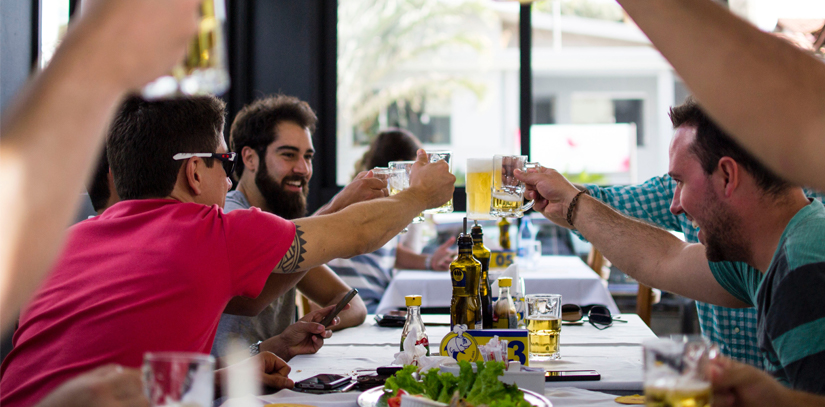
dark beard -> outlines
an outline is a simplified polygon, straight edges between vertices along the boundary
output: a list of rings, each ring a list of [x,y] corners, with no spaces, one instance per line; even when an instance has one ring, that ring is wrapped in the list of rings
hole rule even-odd
[[[304,217],[306,213],[307,202],[305,197],[308,193],[308,184],[305,177],[295,176],[286,176],[280,184],[269,176],[266,166],[265,161],[261,159],[261,165],[255,177],[255,183],[265,201],[265,206],[264,210],[289,220]],[[302,193],[297,193],[286,191],[283,187],[284,182],[297,180],[303,182]]]
[[[724,207],[717,201],[710,203],[706,207],[710,214],[710,220],[707,225],[702,228],[705,242],[706,254],[707,259],[712,262],[729,261],[739,261],[746,262],[751,260],[751,254],[747,244],[747,240],[742,236],[741,227],[742,219],[734,214],[727,208]]]

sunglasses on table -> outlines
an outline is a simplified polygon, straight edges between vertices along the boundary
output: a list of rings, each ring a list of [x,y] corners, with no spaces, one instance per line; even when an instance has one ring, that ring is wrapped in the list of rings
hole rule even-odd
[[[173,160],[185,160],[193,157],[210,158],[214,158],[220,160],[227,177],[230,177],[234,170],[237,157],[237,153],[233,152],[228,152],[226,153],[179,153],[173,156]]]
[[[588,322],[596,328],[601,330],[610,327],[614,321],[626,323],[628,321],[612,317],[610,310],[606,306],[598,304],[592,304],[584,306],[580,306],[576,304],[564,304],[562,307],[562,322],[580,322],[586,314]]]

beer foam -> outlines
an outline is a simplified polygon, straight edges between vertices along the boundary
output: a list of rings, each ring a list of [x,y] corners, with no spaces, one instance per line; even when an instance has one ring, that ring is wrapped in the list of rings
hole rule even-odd
[[[513,202],[518,202],[520,203],[523,199],[523,198],[509,194],[500,192],[493,192],[492,195],[493,198],[498,199],[502,201]]]
[[[487,172],[491,172],[493,167],[491,159],[471,158],[467,159],[467,163],[466,172],[469,173]]]

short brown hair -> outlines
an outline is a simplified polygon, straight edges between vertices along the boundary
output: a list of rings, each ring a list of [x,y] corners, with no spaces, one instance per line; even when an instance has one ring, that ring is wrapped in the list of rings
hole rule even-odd
[[[180,168],[184,161],[177,161],[172,158],[177,153],[217,152],[224,124],[225,103],[211,95],[193,98],[156,101],[147,101],[137,97],[131,97],[124,101],[110,128],[107,145],[109,163],[112,171],[117,192],[122,200],[168,197],[174,188]],[[205,162],[210,168],[214,163],[214,159],[208,157]]]
[[[249,147],[256,151],[263,158],[267,147],[277,139],[276,128],[281,122],[292,122],[303,128],[308,129],[311,134],[315,132],[317,117],[309,105],[296,97],[278,94],[257,100],[243,108],[236,116],[232,124],[230,132],[230,149],[239,154],[244,147]],[[235,167],[235,173],[238,180],[243,175],[244,167],[243,160],[239,158]]]
[[[421,148],[422,144],[414,134],[407,130],[398,128],[390,128],[380,132],[372,142],[369,148],[362,157],[356,164],[356,172],[367,171],[376,167],[387,167],[390,161],[400,161],[415,160],[417,150]]]
[[[704,171],[708,175],[713,173],[722,157],[730,157],[752,175],[759,187],[769,194],[775,195],[785,191],[792,185],[772,172],[741,146],[712,120],[702,109],[693,97],[688,97],[683,104],[670,109],[669,113],[674,129],[684,125],[696,127],[696,140],[689,148],[698,159]]]

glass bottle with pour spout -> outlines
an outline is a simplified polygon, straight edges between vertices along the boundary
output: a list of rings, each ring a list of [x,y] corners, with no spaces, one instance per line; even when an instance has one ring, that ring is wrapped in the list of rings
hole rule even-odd
[[[491,289],[489,282],[489,275],[488,275],[491,256],[491,251],[483,244],[483,231],[481,226],[476,222],[471,231],[474,244],[472,250],[474,258],[481,263],[481,273],[479,281],[479,293],[482,311],[482,325],[483,329],[492,329],[493,307]]]
[[[499,289],[499,296],[495,303],[494,308],[493,324],[494,328],[503,329],[516,329],[518,326],[518,319],[515,304],[510,293],[510,288],[512,284],[512,278],[508,277],[501,277],[498,279]]]
[[[467,325],[468,329],[482,329],[482,311],[479,293],[479,281],[481,274],[481,263],[473,257],[473,238],[465,233],[461,233],[458,238],[459,255],[450,265],[450,271],[453,290],[450,310],[451,320],[451,329],[456,325],[462,324]],[[466,218],[464,218],[464,229],[466,233]]]
[[[413,327],[416,327],[417,332],[416,345],[423,345],[427,350],[427,356],[430,355],[429,343],[423,322],[421,318],[420,309],[422,302],[422,297],[419,295],[407,295],[405,298],[407,309],[406,320],[402,332],[400,346],[400,350],[404,352],[404,343],[406,339]]]

